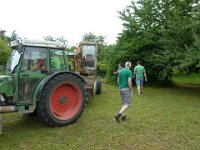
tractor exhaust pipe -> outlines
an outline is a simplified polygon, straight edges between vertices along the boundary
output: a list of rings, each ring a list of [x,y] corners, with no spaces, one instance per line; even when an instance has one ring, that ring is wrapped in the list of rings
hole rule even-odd
[[[0,106],[0,113],[12,112],[16,112],[17,111],[17,107],[15,106]]]

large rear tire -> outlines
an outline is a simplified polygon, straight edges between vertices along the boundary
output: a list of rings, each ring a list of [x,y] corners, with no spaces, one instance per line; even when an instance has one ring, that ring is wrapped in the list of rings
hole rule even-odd
[[[38,109],[38,113],[42,120],[46,122],[49,126],[53,126],[54,127],[67,125],[76,122],[83,112],[86,100],[86,89],[85,89],[83,81],[78,77],[72,74],[61,74],[51,79],[48,84],[44,87],[40,101],[38,104],[37,109]]]

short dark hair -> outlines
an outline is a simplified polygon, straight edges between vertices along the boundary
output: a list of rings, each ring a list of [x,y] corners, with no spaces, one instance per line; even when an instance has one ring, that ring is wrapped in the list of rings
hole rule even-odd
[[[141,65],[143,63],[141,61],[137,61],[137,64]]]
[[[119,63],[118,66],[119,68],[119,66],[123,68],[123,64],[121,63]]]

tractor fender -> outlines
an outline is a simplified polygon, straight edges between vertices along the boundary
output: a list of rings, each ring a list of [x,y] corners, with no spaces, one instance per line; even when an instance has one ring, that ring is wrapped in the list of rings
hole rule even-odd
[[[47,76],[40,81],[40,82],[36,87],[33,94],[33,101],[35,104],[36,107],[36,102],[39,101],[40,101],[41,95],[44,88],[48,83],[50,80],[59,75],[64,74],[72,74],[76,76],[82,80],[85,85],[86,83],[86,82],[84,78],[78,74],[72,72],[66,71],[61,71],[57,72]]]

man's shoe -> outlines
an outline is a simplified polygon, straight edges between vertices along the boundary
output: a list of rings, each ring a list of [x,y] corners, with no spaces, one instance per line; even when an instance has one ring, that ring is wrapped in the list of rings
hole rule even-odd
[[[115,118],[118,123],[120,123],[120,119],[121,115],[119,112],[118,114],[114,115]]]
[[[122,122],[123,121],[127,120],[127,119],[126,115],[125,115],[121,117]]]

